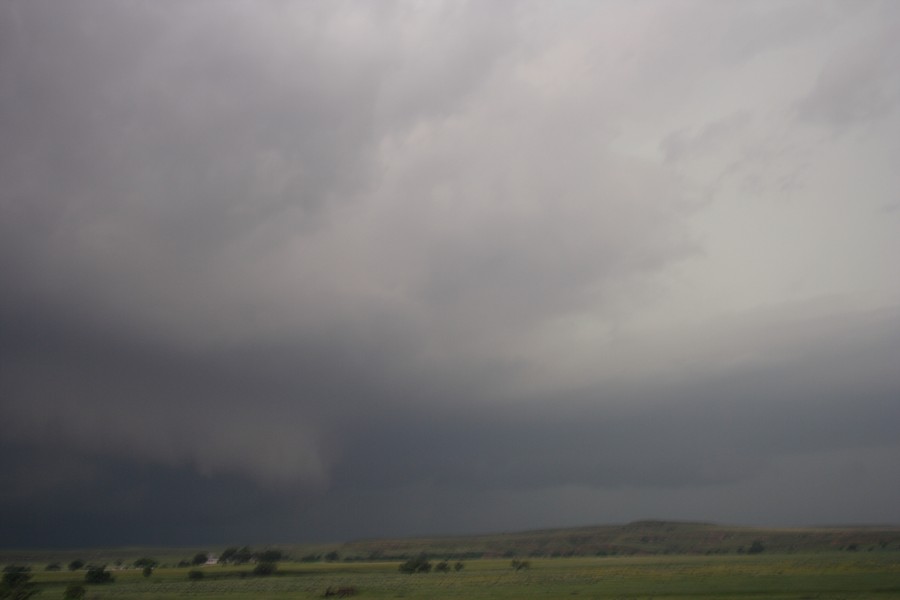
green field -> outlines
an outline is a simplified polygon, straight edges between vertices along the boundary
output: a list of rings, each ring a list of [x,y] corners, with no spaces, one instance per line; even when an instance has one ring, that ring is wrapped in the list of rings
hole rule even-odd
[[[28,565],[39,599],[62,599],[69,584],[84,584],[85,570],[70,571],[65,567],[75,558],[94,565],[106,565],[116,580],[110,584],[86,585],[86,599],[161,600],[189,597],[199,599],[292,599],[321,598],[329,588],[354,588],[354,598],[454,599],[553,598],[640,599],[822,599],[900,598],[900,530],[897,526],[765,529],[667,521],[640,521],[627,524],[477,535],[363,540],[336,544],[265,546],[293,559],[280,561],[273,576],[253,576],[254,564],[175,567],[199,553],[221,554],[223,548],[107,548],[52,550],[0,549],[0,565]],[[461,571],[404,574],[397,568],[406,559],[426,553],[434,564],[445,558],[465,563]],[[139,568],[121,568],[142,557],[151,557],[161,565],[147,578]],[[514,572],[511,557],[530,561],[530,568]],[[190,571],[201,571],[202,579],[190,580]],[[44,567],[55,562],[62,570],[50,571]]]
[[[159,568],[149,577],[144,577],[139,569],[112,570],[116,581],[110,584],[87,586],[86,598],[107,599],[229,598],[234,600],[256,598],[287,599],[320,598],[328,587],[353,587],[357,592],[354,598],[393,598],[420,599],[563,598],[634,599],[665,598],[673,600],[693,598],[720,599],[742,598],[823,599],[900,598],[900,555],[896,552],[835,553],[696,556],[587,557],[530,559],[530,569],[514,572],[508,559],[485,559],[465,561],[465,568],[459,572],[403,574],[398,571],[398,562],[308,563],[281,562],[275,576],[250,577],[251,566],[203,566],[204,578],[196,582],[188,579],[189,568]],[[35,599],[62,598],[67,584],[83,581],[84,571],[44,571],[34,564],[32,573],[40,591]]]

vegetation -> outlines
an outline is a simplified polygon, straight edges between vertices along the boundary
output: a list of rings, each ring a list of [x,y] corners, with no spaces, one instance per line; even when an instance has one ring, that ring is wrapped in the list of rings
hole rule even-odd
[[[134,567],[141,568],[147,568],[145,567],[156,568],[160,563],[155,559],[147,557],[141,557],[133,562]]]
[[[209,556],[205,553],[196,553],[191,561],[192,565],[196,566],[205,564],[208,560]]]
[[[528,569],[530,568],[530,561],[524,560],[513,559],[511,562],[511,566],[514,571],[518,571]]]
[[[225,548],[218,564],[191,564],[199,549],[144,548],[43,551],[0,550],[0,564],[6,565],[0,598],[45,598],[123,600],[170,600],[189,596],[198,600],[303,599],[356,596],[377,599],[460,599],[551,598],[574,596],[604,600],[614,598],[684,600],[701,597],[705,600],[816,599],[825,600],[900,599],[900,528],[764,529],[724,527],[704,524],[644,521],[621,526],[552,530],[464,537],[366,541],[335,545],[277,546],[255,551],[246,546]],[[74,565],[76,570],[46,570],[46,564]],[[109,570],[94,566],[82,571],[85,559],[92,565],[118,565]],[[153,577],[143,575],[149,567]]]
[[[254,560],[266,562],[276,562],[284,558],[284,554],[281,550],[271,549],[260,552],[254,552],[248,545],[240,548],[233,546],[225,549],[219,557],[219,562],[223,564],[234,564],[238,565],[247,563]]]
[[[274,562],[260,562],[256,564],[253,570],[253,575],[258,576],[266,576],[271,575],[275,572],[277,568],[277,564]]]
[[[0,584],[0,599],[22,600],[26,600],[38,592],[36,585],[31,581],[30,566],[10,565],[4,568],[4,572]]]
[[[41,599],[78,598],[78,588],[86,592],[82,598],[101,598],[105,600],[170,600],[187,597],[203,600],[247,600],[258,598],[276,600],[310,600],[329,595],[339,597],[354,594],[361,598],[419,600],[466,600],[538,599],[574,597],[598,600],[664,598],[668,600],[757,600],[762,599],[799,600],[806,598],[824,600],[900,599],[900,554],[896,551],[859,551],[852,553],[837,549],[813,554],[776,554],[767,550],[760,554],[587,557],[529,559],[530,569],[514,571],[508,558],[471,560],[458,572],[438,573],[435,564],[429,573],[410,575],[397,569],[404,561],[311,563],[281,562],[272,577],[252,577],[252,567],[231,565],[178,568],[160,565],[149,580],[142,577],[140,568],[129,568],[115,571],[115,582],[96,587],[79,580],[83,573],[27,571]]]
[[[63,596],[64,600],[81,600],[85,597],[86,591],[85,587],[80,584],[73,583],[68,585],[65,591]]]
[[[406,561],[399,566],[399,571],[406,574],[421,573],[427,573],[431,571],[432,565],[425,554],[422,554],[416,558],[412,558]]]
[[[752,554],[756,554],[760,553],[764,551],[764,547],[759,540],[755,540],[752,544],[748,551],[748,553]]]
[[[114,579],[111,573],[107,571],[105,566],[90,566],[84,576],[85,583],[92,584],[103,584],[112,583]]]
[[[378,557],[382,559],[405,560],[424,552],[432,556],[440,556],[455,560],[469,560],[479,558],[553,558],[579,556],[630,556],[680,554],[712,555],[745,553],[754,548],[762,548],[767,553],[797,553],[860,549],[900,550],[900,527],[847,527],[774,529],[726,526],[704,523],[645,520],[627,524],[518,532],[473,536],[372,540],[352,542],[343,545],[340,552],[345,556]]]

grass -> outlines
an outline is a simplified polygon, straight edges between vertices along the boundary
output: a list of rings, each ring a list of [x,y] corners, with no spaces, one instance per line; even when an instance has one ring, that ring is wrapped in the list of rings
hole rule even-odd
[[[173,598],[278,599],[320,598],[328,587],[353,586],[358,592],[356,598],[427,599],[492,599],[533,598],[656,599],[677,600],[695,598],[711,600],[772,598],[785,600],[900,599],[900,553],[895,552],[835,553],[708,556],[674,556],[541,558],[530,559],[531,569],[514,573],[508,559],[485,559],[466,561],[464,571],[408,575],[398,572],[398,562],[313,563],[280,563],[277,575],[259,578],[247,576],[251,567],[203,567],[204,580],[188,581],[189,568],[159,568],[147,579],[138,568],[114,571],[115,583],[88,587],[87,599],[162,600]],[[42,591],[38,598],[62,598],[66,584],[82,581],[83,572],[45,572],[35,566],[34,579]]]

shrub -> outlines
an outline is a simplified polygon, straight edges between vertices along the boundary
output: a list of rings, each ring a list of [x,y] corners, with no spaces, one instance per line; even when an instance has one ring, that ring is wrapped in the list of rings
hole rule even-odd
[[[83,568],[85,564],[83,560],[79,559],[75,559],[69,563],[68,567],[70,571],[75,571]]]
[[[110,583],[114,581],[111,573],[107,571],[105,565],[103,566],[93,566],[89,567],[85,575],[85,582],[91,584],[101,584]]]
[[[518,572],[518,571],[530,568],[530,562],[526,560],[521,560],[515,559],[511,561],[511,565],[514,570]]]
[[[134,561],[134,566],[140,568],[145,567],[149,567],[154,568],[158,566],[158,561],[152,558],[148,557],[143,557]]]
[[[13,564],[4,567],[3,572],[6,574],[14,574],[27,573],[31,571],[31,567],[26,565],[22,566]]]
[[[192,565],[197,566],[206,563],[208,559],[208,555],[205,553],[196,553],[192,560]]]
[[[63,596],[64,600],[81,600],[85,597],[86,591],[83,585],[73,583],[68,585],[65,591]]]
[[[266,576],[271,575],[275,572],[277,568],[277,564],[274,562],[259,562],[254,568],[252,573],[256,576]]]
[[[188,572],[188,578],[191,580],[200,580],[204,578],[204,574],[202,571],[198,570],[192,570]]]
[[[410,574],[423,572],[427,573],[431,571],[432,565],[427,559],[427,555],[423,554],[418,557],[410,559],[400,565],[399,570],[404,573]]]
[[[256,557],[259,561],[264,562],[276,562],[282,560],[284,557],[282,551],[278,550],[270,549],[257,553]]]
[[[10,565],[4,568],[4,573],[0,582],[0,598],[9,598],[17,600],[26,600],[38,592],[35,585],[31,580],[32,576],[29,573],[30,567],[24,566]]]
[[[253,558],[253,553],[249,546],[244,546],[237,551],[232,557],[232,561],[237,564],[242,564],[248,562]]]
[[[233,556],[237,553],[238,549],[237,547],[227,547],[221,554],[219,558],[219,562],[224,564],[230,562],[233,558]]]

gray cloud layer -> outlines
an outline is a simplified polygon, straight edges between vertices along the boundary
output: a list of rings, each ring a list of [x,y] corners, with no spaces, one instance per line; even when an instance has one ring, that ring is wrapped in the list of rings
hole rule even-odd
[[[84,2],[7,2],[0,13],[0,312],[2,472],[11,485],[0,498],[4,512],[23,516],[1,529],[9,544],[138,542],[156,535],[161,543],[254,536],[287,539],[516,527],[661,516],[783,523],[808,515],[828,521],[898,520],[895,508],[900,339],[900,290],[890,275],[899,224],[867,213],[896,201],[896,178],[872,156],[896,156],[900,13],[889,3],[510,4],[213,3]],[[791,481],[829,487],[859,460],[867,464],[855,486],[884,500],[854,499],[848,488],[826,501],[793,488]],[[856,204],[833,189],[816,196],[829,173],[838,173],[865,197]],[[100,539],[89,524],[104,516],[118,522],[117,534]],[[840,246],[832,244],[830,221],[846,225]],[[758,496],[785,497],[796,499],[759,509]],[[128,525],[154,505],[155,522]],[[796,507],[813,499],[824,506],[804,513]],[[862,160],[838,163],[841,153],[856,151]]]

